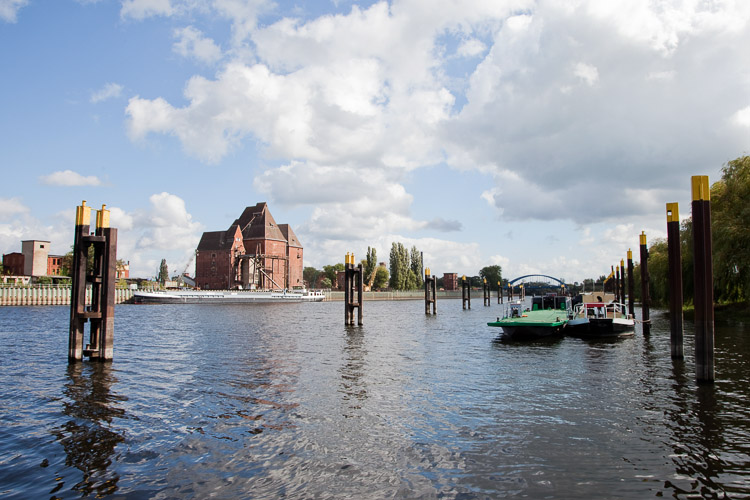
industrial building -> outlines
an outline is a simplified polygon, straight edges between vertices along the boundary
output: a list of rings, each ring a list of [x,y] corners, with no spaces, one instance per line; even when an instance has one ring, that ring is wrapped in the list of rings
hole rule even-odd
[[[204,289],[231,289],[235,288],[252,289],[290,289],[303,286],[303,248],[294,232],[288,224],[277,224],[270,212],[266,203],[262,202],[246,208],[227,230],[207,232],[203,233],[196,252],[195,282],[197,287]]]

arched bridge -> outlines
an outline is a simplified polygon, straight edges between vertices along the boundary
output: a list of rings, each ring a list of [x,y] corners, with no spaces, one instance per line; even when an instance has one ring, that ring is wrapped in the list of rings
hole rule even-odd
[[[563,280],[548,275],[536,274],[531,274],[529,275],[524,275],[508,281],[508,284],[511,285],[521,280],[532,277],[541,277],[549,279],[555,281],[564,286],[565,282]]]

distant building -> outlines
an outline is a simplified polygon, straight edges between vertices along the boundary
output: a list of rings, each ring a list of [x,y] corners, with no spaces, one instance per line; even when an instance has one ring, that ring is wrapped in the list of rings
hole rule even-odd
[[[203,233],[196,252],[195,282],[197,286],[203,289],[258,288],[265,289],[289,289],[303,286],[303,248],[294,232],[288,224],[277,224],[264,201],[246,209],[225,231],[215,231]]]
[[[63,256],[57,255],[49,255],[50,242],[39,240],[27,240],[22,242],[22,252],[14,252],[3,255],[3,262],[4,274],[8,275],[34,277],[49,276],[58,276],[62,275]]]
[[[116,279],[129,279],[129,261],[126,263],[118,263],[116,266]]]
[[[35,277],[47,275],[48,263],[48,257],[50,242],[39,240],[27,240],[22,242],[22,252],[24,256],[24,270],[23,275]]]
[[[3,255],[3,272],[7,275],[20,276],[24,276],[24,255],[19,252],[14,252]]]
[[[49,255],[47,259],[47,276],[58,276],[62,275],[63,267],[63,256],[57,255]]]
[[[453,290],[458,290],[458,277],[457,273],[444,273],[443,278],[443,286],[444,290],[448,291]]]

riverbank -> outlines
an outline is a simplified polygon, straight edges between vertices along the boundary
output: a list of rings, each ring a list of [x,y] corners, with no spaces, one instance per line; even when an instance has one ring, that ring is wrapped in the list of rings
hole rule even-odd
[[[71,287],[58,285],[41,285],[39,286],[20,286],[0,287],[0,306],[30,306],[53,305],[70,305]],[[424,290],[412,290],[410,291],[382,291],[364,292],[363,301],[402,300],[424,300]],[[132,303],[135,290],[117,288],[115,292],[115,304]],[[344,301],[344,291],[336,291],[324,290],[325,301]],[[461,298],[461,291],[437,291],[437,300]],[[87,288],[87,303],[90,303],[91,288]],[[476,300],[482,292],[476,291],[473,294]],[[152,288],[140,291],[154,291]]]

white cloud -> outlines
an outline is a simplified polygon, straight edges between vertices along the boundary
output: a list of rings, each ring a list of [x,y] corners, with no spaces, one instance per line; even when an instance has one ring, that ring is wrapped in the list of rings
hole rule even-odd
[[[28,4],[28,0],[0,0],[0,20],[11,23],[15,23],[17,20],[17,14],[20,9]]]
[[[173,45],[173,50],[178,54],[187,58],[193,58],[203,63],[210,64],[214,63],[220,59],[222,55],[220,47],[210,38],[205,37],[201,31],[191,26],[174,30],[173,35],[177,40]]]
[[[169,16],[173,14],[174,10],[169,0],[123,0],[120,14],[123,19],[130,18],[137,20],[142,20],[148,17],[155,16]]]
[[[580,62],[575,65],[573,72],[576,77],[577,77],[589,86],[593,86],[598,82],[599,78],[598,69],[594,66],[584,63]]]
[[[130,262],[131,277],[149,278],[154,276],[162,259],[166,259],[171,273],[181,272],[191,261],[204,228],[202,224],[195,221],[187,210],[184,200],[177,196],[166,192],[150,195],[148,207],[129,212],[117,207],[110,207],[111,226],[118,228],[118,257]],[[194,269],[187,269],[192,274]]]
[[[65,170],[63,171],[57,171],[50,174],[39,176],[40,181],[44,184],[48,185],[65,186],[99,186],[103,184],[97,176],[85,176],[71,170]]]
[[[473,57],[477,56],[481,54],[486,50],[486,46],[482,41],[475,38],[470,38],[462,41],[457,50],[457,54],[462,57]]]
[[[13,198],[0,198],[0,220],[5,220],[10,218],[19,214],[27,213],[30,209],[24,205],[19,198],[15,197]]]
[[[120,97],[123,89],[122,85],[115,83],[109,83],[105,84],[102,88],[97,91],[92,93],[90,100],[91,103],[96,103],[104,101],[110,99]]]
[[[750,128],[750,106],[745,107],[739,110],[734,113],[733,118],[734,122],[739,125]]]
[[[159,97],[134,97],[127,105],[128,132],[133,140],[158,139],[158,133],[177,137],[186,152],[208,163],[219,163],[246,141],[258,142],[270,165],[255,177],[253,186],[277,204],[312,206],[310,219],[297,232],[313,251],[338,255],[344,241],[366,246],[366,240],[457,226],[450,213],[435,214],[432,221],[417,220],[411,213],[414,197],[404,186],[410,170],[444,163],[460,171],[474,170],[488,175],[489,182],[477,184],[475,195],[490,204],[504,221],[569,219],[592,229],[573,238],[597,245],[626,243],[603,236],[595,224],[613,220],[630,222],[662,214],[664,201],[678,198],[694,171],[717,171],[723,162],[746,149],[745,128],[750,122],[747,100],[746,46],[750,46],[750,12],[744,3],[683,1],[612,3],[589,0],[565,2],[475,2],[403,0],[306,20],[287,17],[260,25],[257,20],[272,7],[267,1],[216,0],[211,8],[232,22],[232,42],[223,42],[227,62],[214,77],[194,76],[185,84],[183,103]],[[176,34],[175,52],[209,62],[219,58],[218,44],[198,30],[198,22]],[[555,264],[586,268],[588,261],[570,259]],[[446,37],[459,45],[454,53],[444,53]],[[172,12],[189,4],[171,2]]]

